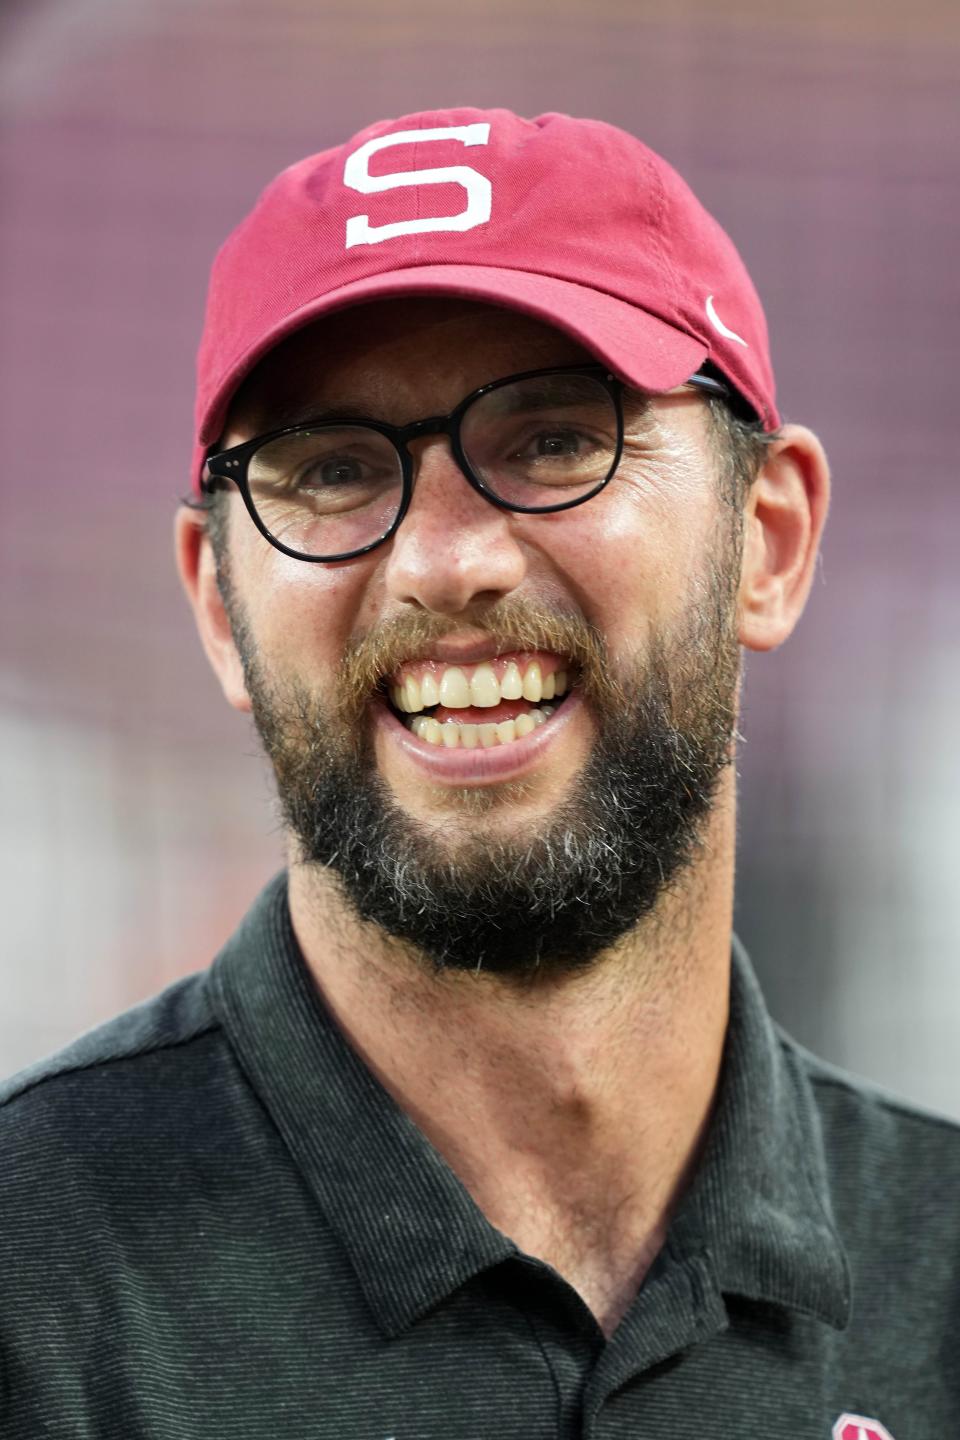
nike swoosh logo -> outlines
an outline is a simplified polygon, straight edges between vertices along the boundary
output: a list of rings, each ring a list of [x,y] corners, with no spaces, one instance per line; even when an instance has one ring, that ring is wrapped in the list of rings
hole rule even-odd
[[[739,335],[724,324],[717,314],[713,301],[712,295],[706,299],[706,311],[707,317],[714,328],[719,334],[748,348],[748,343]]]

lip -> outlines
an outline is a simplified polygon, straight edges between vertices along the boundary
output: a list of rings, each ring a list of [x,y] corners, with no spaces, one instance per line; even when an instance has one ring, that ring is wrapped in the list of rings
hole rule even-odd
[[[522,777],[537,765],[556,740],[560,737],[582,708],[583,702],[579,691],[574,689],[550,718],[530,734],[505,745],[471,749],[436,746],[419,739],[396,717],[384,699],[378,696],[374,702],[374,723],[386,732],[391,743],[396,744],[413,766],[434,783],[443,783],[467,787],[498,784]]]
[[[422,654],[410,658],[410,664],[420,660],[431,661],[447,665],[475,664],[507,654],[527,652],[513,645],[498,647],[492,643],[490,635],[481,632],[474,637],[469,635],[453,637],[432,642]],[[570,662],[558,654],[562,669],[565,663],[569,668]]]

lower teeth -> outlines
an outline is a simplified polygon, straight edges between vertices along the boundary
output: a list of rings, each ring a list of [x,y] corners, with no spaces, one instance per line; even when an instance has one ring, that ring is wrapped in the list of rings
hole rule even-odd
[[[496,723],[464,724],[454,721],[439,722],[431,717],[420,715],[407,718],[404,722],[412,732],[427,743],[448,748],[485,748],[510,743],[529,734],[553,714],[556,706],[543,706],[521,714],[514,719]]]

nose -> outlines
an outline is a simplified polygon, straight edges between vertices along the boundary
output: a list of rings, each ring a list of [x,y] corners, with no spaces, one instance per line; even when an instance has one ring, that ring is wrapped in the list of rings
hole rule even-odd
[[[441,614],[456,615],[474,605],[499,600],[519,586],[527,571],[527,557],[518,537],[515,515],[490,503],[472,487],[454,460],[447,437],[419,440],[409,446],[415,464],[415,480],[411,505],[389,547],[384,575],[390,598]]]

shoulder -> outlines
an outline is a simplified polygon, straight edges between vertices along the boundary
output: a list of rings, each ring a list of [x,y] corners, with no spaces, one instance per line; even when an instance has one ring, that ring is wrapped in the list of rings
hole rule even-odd
[[[906,1100],[880,1086],[833,1065],[812,1054],[786,1034],[778,1030],[780,1044],[791,1065],[804,1072],[811,1086],[824,1124],[847,1141],[869,1142],[869,1150],[881,1152],[891,1147],[896,1150],[904,1146],[947,1148],[960,1164],[960,1122]]]
[[[146,1236],[176,1237],[209,1222],[210,1198],[235,1170],[257,1170],[272,1142],[210,1001],[205,975],[196,975],[87,1034],[56,1055],[21,1072],[0,1085],[0,1288],[25,1314],[47,1296],[51,1274],[65,1290],[83,1292],[100,1283],[106,1294],[113,1282],[102,1272],[129,1253],[142,1269]]]
[[[104,1176],[132,1157],[148,1154],[158,1134],[176,1124],[181,1130],[197,1123],[201,1095],[206,1106],[216,1086],[210,1080],[229,1062],[218,1022],[211,1006],[205,972],[180,981],[157,996],[84,1035],[56,1054],[32,1065],[0,1083],[0,1227],[30,1195],[44,1194],[48,1200],[67,1184]]]
[[[0,1134],[16,1125],[24,1111],[57,1095],[93,1083],[98,1073],[112,1066],[119,1083],[132,1074],[131,1066],[187,1045],[218,1027],[208,999],[205,971],[177,982],[158,995],[86,1033],[61,1050],[0,1082]]]
[[[813,1056],[787,1036],[780,1036],[787,1063],[806,1076],[821,1134],[831,1203],[837,1224],[851,1249],[888,1261],[896,1253],[916,1263],[919,1251],[939,1256],[960,1274],[960,1123],[910,1103]]]

